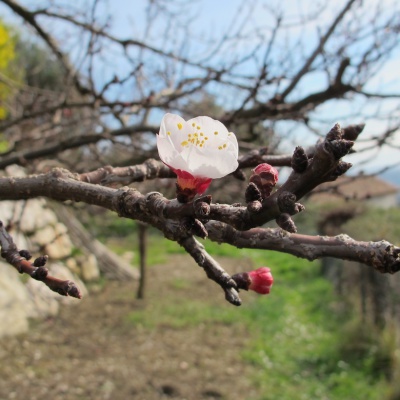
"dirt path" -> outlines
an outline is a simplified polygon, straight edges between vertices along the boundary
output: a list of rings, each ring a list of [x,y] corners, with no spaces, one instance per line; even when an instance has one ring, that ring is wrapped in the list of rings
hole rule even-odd
[[[224,301],[219,289],[211,282],[207,282],[201,270],[186,256],[174,256],[169,263],[151,268],[146,302],[134,300],[134,288],[132,283],[109,283],[100,291],[85,298],[78,306],[65,308],[58,317],[33,326],[29,335],[0,340],[0,399],[59,400],[79,399],[96,400],[105,399],[122,400],[185,399],[190,400],[215,399],[246,400],[255,398],[257,394],[250,380],[255,371],[240,359],[247,337],[245,328],[219,322],[200,323],[193,326],[175,327],[166,323],[149,327],[129,321],[128,316],[135,310],[152,312],[152,305],[161,301],[172,302],[193,298],[215,304]],[[178,290],[176,285],[184,282]]]

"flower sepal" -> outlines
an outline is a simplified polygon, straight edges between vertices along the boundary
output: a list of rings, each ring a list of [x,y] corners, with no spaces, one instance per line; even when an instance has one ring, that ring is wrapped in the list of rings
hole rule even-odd
[[[202,195],[206,191],[212,180],[211,178],[195,177],[186,171],[178,170],[171,168],[177,175],[176,190],[177,200],[182,203],[187,203],[193,200],[196,195]]]

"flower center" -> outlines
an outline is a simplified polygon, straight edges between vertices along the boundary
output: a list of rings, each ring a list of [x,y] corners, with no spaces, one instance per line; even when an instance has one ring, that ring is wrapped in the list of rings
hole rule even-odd
[[[188,147],[192,145],[197,146],[195,147],[203,148],[209,139],[209,137],[201,131],[201,126],[192,123],[192,128],[195,130],[190,133],[188,133],[186,138],[180,142],[181,147]],[[221,150],[226,149],[228,143],[218,144],[218,149]],[[182,128],[182,123],[177,124],[179,130],[183,129]],[[217,130],[212,133],[217,137],[219,133]],[[232,134],[230,133],[227,135],[229,136]],[[166,132],[169,134],[170,136],[170,132]]]

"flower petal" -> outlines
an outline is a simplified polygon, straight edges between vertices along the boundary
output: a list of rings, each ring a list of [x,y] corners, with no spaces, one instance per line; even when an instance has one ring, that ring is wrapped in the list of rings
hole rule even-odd
[[[194,118],[186,122],[179,116],[172,114],[166,114],[162,120],[159,134],[157,136],[157,144],[161,160],[172,168],[186,171],[196,177],[209,178],[213,179],[220,178],[236,170],[238,166],[238,144],[235,135],[227,130],[227,128],[220,122],[209,117],[203,116]]]
[[[206,116],[201,116],[197,117],[187,121],[188,125],[196,128],[200,131],[206,132],[210,134],[216,132],[217,132],[222,135],[226,135],[229,133],[226,127],[219,121]]]
[[[180,132],[184,130],[186,125],[186,121],[178,115],[166,113],[161,122],[160,131],[157,137],[157,145],[160,159],[166,164],[177,169],[187,170],[187,165],[183,158],[180,156],[178,143],[182,141],[181,139],[184,135]]]
[[[238,165],[236,153],[230,152],[225,149],[221,150],[217,148],[211,148],[204,150],[198,148],[192,145],[191,149],[185,149],[181,156],[186,160],[188,160],[188,165],[189,171],[192,175],[197,176],[208,177],[214,179],[220,178],[233,172],[237,169]],[[184,154],[187,150],[188,154]]]

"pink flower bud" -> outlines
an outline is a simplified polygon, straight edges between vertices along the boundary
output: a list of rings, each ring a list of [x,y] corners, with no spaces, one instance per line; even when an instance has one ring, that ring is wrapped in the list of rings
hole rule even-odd
[[[270,268],[265,267],[261,267],[257,269],[248,273],[250,280],[250,284],[248,288],[249,289],[261,294],[269,294],[273,283],[273,277],[270,271]]]
[[[254,169],[249,181],[254,183],[260,191],[263,198],[269,197],[273,188],[276,184],[278,180],[278,171],[272,166],[266,163],[259,164],[255,169]]]
[[[263,294],[267,294],[269,293],[273,283],[273,277],[271,273],[269,268],[265,267],[261,267],[253,271],[238,273],[230,277],[236,282],[236,284],[238,289],[249,290],[253,290],[258,293]]]

